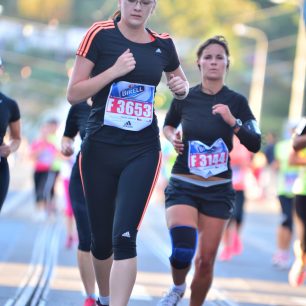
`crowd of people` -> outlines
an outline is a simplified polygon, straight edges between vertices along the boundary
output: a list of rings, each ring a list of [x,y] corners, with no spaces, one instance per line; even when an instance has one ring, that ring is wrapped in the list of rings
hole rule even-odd
[[[41,221],[56,210],[55,195],[56,182],[61,173],[65,198],[65,211],[67,223],[67,236],[66,247],[70,248],[76,234],[78,242],[77,254],[80,276],[86,294],[84,306],[127,306],[137,277],[137,237],[161,169],[162,154],[158,124],[154,108],[154,96],[163,74],[173,98],[163,124],[162,133],[177,154],[170,172],[161,185],[165,187],[165,214],[171,242],[169,264],[173,283],[158,305],[163,306],[177,305],[184,296],[187,286],[186,278],[194,265],[194,272],[190,286],[190,306],[203,305],[213,281],[215,258],[226,261],[243,252],[241,233],[246,197],[246,178],[250,170],[258,180],[262,169],[253,167],[256,155],[261,149],[261,131],[245,97],[224,83],[230,67],[230,49],[227,40],[221,35],[211,37],[200,44],[196,56],[196,62],[200,77],[197,85],[190,88],[171,37],[168,33],[159,34],[147,27],[147,21],[155,10],[156,0],[121,0],[117,11],[111,19],[94,23],[88,30],[76,51],[76,57],[67,90],[67,98],[71,106],[67,115],[64,130],[59,144],[58,130],[59,122],[53,118],[43,123],[38,138],[30,144],[30,153],[33,163],[33,177],[37,216]],[[288,276],[291,286],[302,285],[306,276],[306,214],[304,202],[306,195],[306,125],[304,120],[281,141],[274,140],[265,147],[266,164],[278,180],[277,193],[283,218],[277,230],[277,245],[271,262],[280,269],[290,269]],[[21,140],[20,111],[16,102],[0,93],[0,209],[5,199],[9,185],[9,171],[7,157],[18,149]],[[295,227],[298,231],[294,247],[295,261],[290,264],[290,253]],[[81,139],[81,149],[76,149],[74,143],[77,134]],[[4,68],[0,59],[0,71]],[[4,137],[8,130],[8,142]],[[222,250],[217,258],[219,246]]]

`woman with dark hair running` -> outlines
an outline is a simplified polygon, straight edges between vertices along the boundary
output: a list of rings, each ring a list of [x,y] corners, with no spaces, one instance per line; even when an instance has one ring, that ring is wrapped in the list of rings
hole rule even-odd
[[[79,169],[79,159],[80,153],[78,153],[75,160],[71,173],[69,183],[69,195],[74,217],[75,218],[79,242],[77,254],[78,266],[83,286],[85,291],[86,297],[84,302],[84,306],[94,306],[96,301],[95,288],[95,276],[90,252],[91,234],[87,207],[83,191],[80,172]],[[74,141],[78,133],[83,141],[86,133],[85,128],[91,108],[90,102],[84,101],[71,107],[67,117],[64,131],[61,143],[61,151],[63,155],[69,157],[74,154]]]
[[[212,282],[214,265],[217,252],[224,229],[234,210],[235,193],[232,184],[232,173],[229,154],[233,146],[233,139],[234,133],[243,145],[252,152],[256,152],[260,149],[261,135],[255,119],[244,96],[224,85],[225,76],[229,68],[229,50],[227,42],[223,36],[215,36],[204,42],[199,48],[197,54],[197,62],[201,76],[201,83],[190,89],[188,96],[182,101],[174,99],[166,116],[163,130],[166,137],[173,145],[178,155],[174,165],[169,183],[165,191],[166,205],[166,217],[172,244],[172,253],[170,257],[173,284],[169,291],[158,305],[177,305],[184,294],[186,287],[186,276],[189,271],[195,252],[195,271],[191,285],[191,293],[190,306],[199,306],[203,304]],[[182,135],[177,129],[181,123],[182,129]]]
[[[9,167],[7,159],[9,155],[16,151],[19,147],[21,142],[21,134],[20,111],[18,105],[15,101],[0,92],[0,211],[4,202],[8,191],[10,178],[10,174]],[[0,57],[0,77],[4,71],[2,60]],[[9,142],[7,143],[4,142],[4,138],[7,132],[9,130]]]
[[[136,238],[159,173],[161,158],[159,132],[153,104],[156,88],[165,72],[169,89],[179,100],[187,96],[189,88],[188,83],[180,65],[177,53],[171,37],[167,34],[159,34],[147,28],[146,24],[156,5],[156,0],[118,0],[119,12],[115,14],[113,19],[95,23],[88,31],[78,49],[73,71],[68,87],[68,101],[73,104],[92,97],[93,103],[86,129],[87,133],[82,145],[80,165],[86,200],[88,207],[92,234],[91,249],[96,277],[99,289],[98,305],[124,306],[128,303],[136,278],[137,266]]]
[[[294,151],[291,155],[289,161],[291,165],[299,166],[298,175],[293,185],[293,193],[295,194],[294,203],[294,212],[295,216],[294,223],[296,229],[297,237],[294,243],[294,251],[295,259],[291,267],[288,275],[288,279],[291,286],[296,287],[303,285],[306,278],[306,118],[302,118],[297,127],[295,133],[293,140],[293,147]]]

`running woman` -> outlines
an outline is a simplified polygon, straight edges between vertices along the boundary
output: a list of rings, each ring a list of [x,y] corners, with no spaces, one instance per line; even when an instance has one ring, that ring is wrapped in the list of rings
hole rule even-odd
[[[166,209],[166,217],[172,244],[172,253],[170,257],[170,261],[172,272],[173,284],[169,291],[158,305],[176,305],[183,296],[186,288],[186,277],[195,253],[195,272],[192,280],[190,306],[199,306],[203,304],[212,282],[214,265],[217,252],[224,229],[234,210],[235,193],[231,182],[232,176],[229,154],[233,146],[233,139],[234,133],[249,151],[256,152],[260,149],[261,141],[261,134],[245,97],[225,86],[224,82],[226,74],[229,68],[229,50],[227,42],[223,36],[215,36],[204,42],[199,48],[197,54],[197,62],[201,75],[201,83],[190,89],[189,95],[182,101],[173,100],[171,107],[166,116],[163,130],[166,137],[173,145],[178,155],[174,165],[169,183],[165,191]],[[182,135],[177,129],[181,123],[182,129]]]
[[[94,306],[96,298],[95,291],[95,276],[90,252],[91,234],[87,207],[83,191],[79,167],[79,158],[80,154],[78,153],[70,175],[69,186],[69,194],[73,212],[75,218],[79,241],[78,250],[77,252],[78,266],[83,286],[86,294],[86,298],[84,302],[84,306]],[[66,120],[65,128],[61,144],[61,152],[68,157],[74,155],[74,140],[78,133],[83,141],[86,133],[85,128],[90,111],[90,105],[85,101],[71,107]]]
[[[293,142],[293,147],[294,151],[290,157],[290,164],[299,166],[298,176],[293,185],[293,193],[295,194],[294,205],[295,218],[294,223],[296,229],[297,237],[294,243],[294,251],[295,259],[288,275],[289,282],[292,287],[302,286],[306,278],[306,118],[302,118],[297,127]]]
[[[159,133],[156,116],[154,112],[154,98],[156,90],[164,71],[169,89],[179,99],[185,98],[189,90],[188,83],[181,67],[175,47],[169,34],[159,34],[147,28],[146,24],[156,5],[157,0],[118,0],[119,10],[112,19],[95,23],[88,31],[78,49],[73,72],[69,82],[67,95],[69,103],[74,104],[92,96],[93,104],[87,125],[87,133],[81,148],[81,169],[86,201],[88,206],[92,235],[91,249],[96,277],[100,296],[96,305],[127,306],[136,279],[137,265],[136,238],[148,204],[159,174],[161,159]]]
[[[17,102],[6,96],[0,91],[0,211],[4,202],[8,191],[10,178],[10,173],[7,158],[11,153],[15,152],[19,148],[21,141],[21,134],[20,111]],[[4,74],[4,69],[1,57],[0,60],[0,76]],[[7,132],[9,130],[9,140],[6,144],[4,141],[4,138]]]

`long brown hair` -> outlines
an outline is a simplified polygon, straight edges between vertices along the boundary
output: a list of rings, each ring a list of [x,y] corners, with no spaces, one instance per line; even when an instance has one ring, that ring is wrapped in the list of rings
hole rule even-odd
[[[119,9],[115,11],[111,17],[112,20],[116,20],[119,19],[120,21],[121,16],[121,12]]]

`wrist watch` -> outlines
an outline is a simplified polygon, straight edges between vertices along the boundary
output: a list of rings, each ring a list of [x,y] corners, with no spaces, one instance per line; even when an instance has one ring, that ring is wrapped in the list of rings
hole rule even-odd
[[[242,125],[242,121],[241,120],[237,118],[235,122],[234,126],[232,126],[233,129],[240,128]]]

